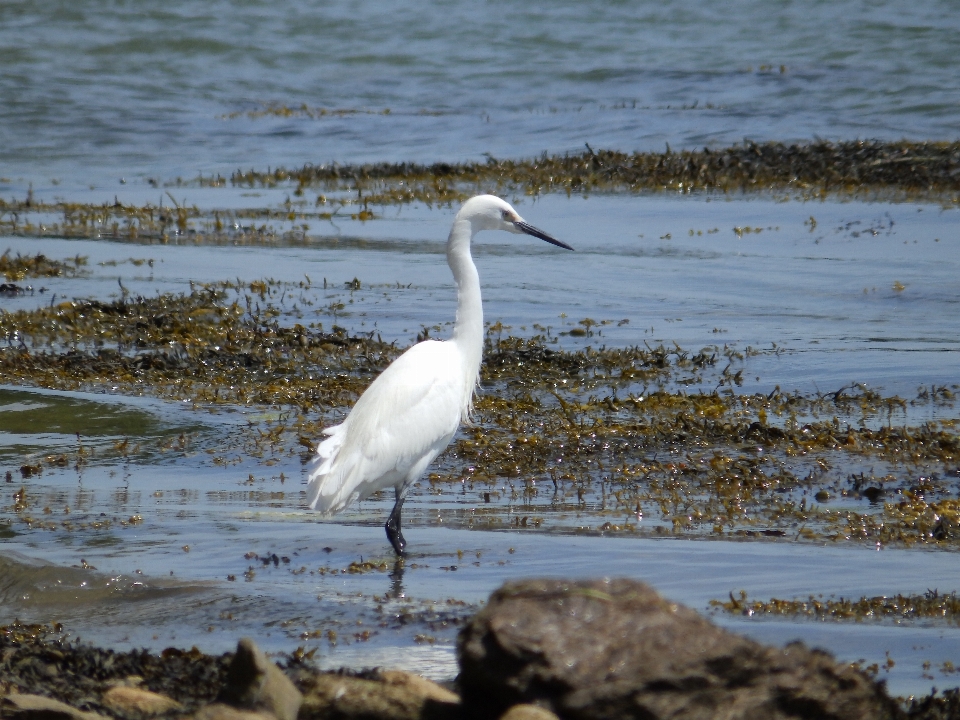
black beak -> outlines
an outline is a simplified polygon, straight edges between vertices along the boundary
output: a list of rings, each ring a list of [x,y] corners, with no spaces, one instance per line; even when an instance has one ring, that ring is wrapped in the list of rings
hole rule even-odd
[[[543,240],[553,245],[572,251],[575,249],[563,242],[556,239],[535,227],[522,221],[513,222],[518,229],[524,233]]]

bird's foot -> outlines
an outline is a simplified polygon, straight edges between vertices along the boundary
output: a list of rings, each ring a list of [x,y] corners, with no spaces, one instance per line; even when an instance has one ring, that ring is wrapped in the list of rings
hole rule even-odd
[[[394,524],[391,519],[385,525],[387,537],[394,549],[397,556],[403,556],[406,543],[398,523]]]

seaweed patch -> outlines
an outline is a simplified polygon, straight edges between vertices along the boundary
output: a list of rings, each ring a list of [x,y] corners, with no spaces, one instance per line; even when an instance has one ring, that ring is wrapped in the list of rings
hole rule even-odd
[[[913,398],[892,397],[857,384],[822,393],[740,393],[741,372],[760,350],[718,344],[691,351],[677,346],[557,349],[549,330],[529,338],[504,336],[502,324],[489,326],[476,415],[412,493],[430,502],[413,503],[409,521],[468,527],[607,534],[694,536],[956,546],[960,541],[960,501],[956,497],[960,459],[955,384],[921,388]],[[192,449],[212,464],[268,466],[310,457],[323,427],[337,421],[368,384],[404,349],[370,334],[352,336],[342,327],[303,320],[281,300],[299,284],[256,281],[198,286],[191,293],[136,297],[125,294],[114,302],[80,300],[0,314],[0,370],[11,382],[57,389],[99,389],[185,401],[214,412],[244,408],[255,410],[257,416],[216,442],[194,446],[189,433],[162,439],[160,451]],[[59,526],[35,511],[45,502],[12,481],[4,504],[23,524],[40,529]],[[76,453],[25,458],[10,470],[23,482],[42,469],[92,461],[82,446]],[[265,504],[299,507],[301,493],[296,488],[268,493]],[[101,451],[101,460],[132,451],[125,442]],[[917,408],[935,408],[934,419],[913,423]]]
[[[873,200],[934,202],[950,208],[960,203],[960,143],[855,141],[836,143],[822,142],[799,145],[745,143],[725,148],[658,153],[628,153],[588,148],[582,153],[513,160],[490,158],[485,162],[435,163],[305,164],[298,168],[238,169],[227,178],[220,174],[170,182],[157,204],[91,203],[37,200],[31,191],[24,199],[0,200],[0,232],[18,236],[107,238],[116,240],[234,244],[309,244],[317,226],[342,220],[376,221],[385,208],[410,204],[450,206],[478,193],[530,196],[552,193],[586,195],[600,193],[707,193],[725,196],[760,193],[796,199],[851,198]],[[177,199],[171,190],[179,186],[247,190],[278,188],[288,191],[284,202],[270,207],[245,206],[229,209],[202,207]],[[737,235],[760,229],[736,228]]]

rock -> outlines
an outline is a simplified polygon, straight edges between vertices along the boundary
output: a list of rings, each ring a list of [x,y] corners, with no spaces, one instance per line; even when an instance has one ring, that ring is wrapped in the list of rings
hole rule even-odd
[[[109,720],[104,716],[96,713],[79,710],[53,699],[37,695],[10,693],[0,698],[0,718],[14,718],[18,720]]]
[[[379,673],[380,680],[386,685],[398,690],[421,696],[426,700],[432,700],[442,703],[452,703],[457,704],[461,701],[458,695],[434,682],[416,674],[398,670],[386,670]]]
[[[276,720],[275,716],[267,712],[263,712],[240,709],[223,703],[213,703],[202,708],[193,716],[193,720]]]
[[[225,684],[216,699],[217,703],[224,704],[238,709],[271,714],[279,720],[296,720],[302,700],[302,695],[276,664],[269,661],[250,638],[244,638],[239,641],[236,653],[228,669]]]
[[[558,716],[552,712],[539,706],[531,704],[521,704],[513,706],[504,713],[499,720],[559,720]]]
[[[128,687],[137,688],[141,687],[144,681],[143,677],[139,675],[130,675],[110,682],[110,687]]]
[[[509,583],[493,594],[488,603],[461,632],[458,643],[461,672],[459,680],[464,707],[479,716],[498,717],[512,705],[532,702],[549,707],[563,719],[641,718],[645,720],[711,718],[767,718],[773,720],[790,718],[872,720],[899,716],[897,707],[880,686],[852,667],[837,664],[828,654],[795,643],[782,648],[770,648],[715,626],[690,609],[664,599],[643,583],[623,579],[568,582],[550,579]]]
[[[362,677],[328,673],[319,674],[303,680],[303,684],[307,689],[299,720],[452,720],[459,717],[461,708],[458,695],[426,679],[401,671],[384,671],[369,677]]]
[[[181,710],[183,706],[178,702],[169,697],[140,688],[127,685],[118,685],[107,690],[102,697],[103,704],[114,713],[125,716],[133,715],[150,716],[162,714],[176,710]]]

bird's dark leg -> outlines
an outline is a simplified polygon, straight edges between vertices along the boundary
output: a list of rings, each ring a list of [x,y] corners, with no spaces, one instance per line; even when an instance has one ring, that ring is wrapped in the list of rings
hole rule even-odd
[[[396,501],[392,511],[385,525],[386,534],[397,555],[402,557],[406,543],[401,531],[401,511],[407,490],[407,487],[401,488],[395,487]]]

